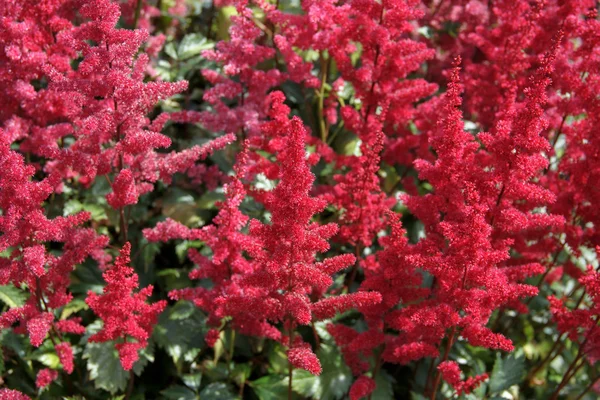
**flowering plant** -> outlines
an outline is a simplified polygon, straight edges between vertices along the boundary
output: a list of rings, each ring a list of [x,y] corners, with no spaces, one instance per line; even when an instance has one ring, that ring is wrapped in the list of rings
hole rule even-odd
[[[596,399],[600,394],[600,262],[600,119],[600,23],[595,0],[4,0],[0,6],[0,335],[0,399],[352,399]]]

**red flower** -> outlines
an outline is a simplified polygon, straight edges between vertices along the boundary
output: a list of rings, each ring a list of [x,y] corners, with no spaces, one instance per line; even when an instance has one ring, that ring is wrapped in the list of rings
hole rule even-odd
[[[39,371],[36,378],[36,386],[41,389],[49,385],[55,380],[57,379],[58,375],[58,371],[46,368]]]
[[[113,208],[117,209],[122,208],[128,205],[136,204],[139,196],[136,188],[133,176],[130,170],[124,169],[119,172],[112,185],[113,192],[107,195],[107,201]]]
[[[453,361],[444,361],[438,365],[438,369],[441,373],[443,378],[453,387],[459,395],[463,393],[468,394],[478,387],[482,382],[488,379],[488,375],[484,374],[473,377],[468,377],[465,381],[461,380],[460,373],[461,375],[460,369],[457,363]]]
[[[0,389],[0,398],[4,400],[32,400],[27,396],[23,394],[16,390],[6,389]]]
[[[65,342],[61,342],[55,346],[55,351],[56,351],[64,370],[68,373],[72,373],[74,368],[73,357],[73,351],[69,343]]]
[[[146,301],[152,292],[152,286],[146,287],[135,294],[134,290],[138,289],[138,277],[133,268],[129,267],[131,245],[127,242],[123,247],[113,266],[109,268],[103,273],[103,277],[107,283],[101,295],[89,291],[86,302],[90,307],[102,320],[104,324],[101,330],[90,337],[89,342],[101,342],[121,340],[126,342],[116,344],[124,370],[130,370],[138,357],[138,350],[145,348],[159,313],[166,307],[166,301],[160,301],[153,304],[147,304]]]
[[[321,365],[318,358],[312,351],[309,347],[305,347],[297,347],[291,348],[288,352],[288,357],[289,361],[294,368],[299,368],[307,371],[314,375],[319,375],[322,371]]]
[[[351,400],[358,400],[362,398],[369,397],[376,388],[376,382],[371,378],[364,375],[361,375],[352,385],[350,389],[349,395]]]

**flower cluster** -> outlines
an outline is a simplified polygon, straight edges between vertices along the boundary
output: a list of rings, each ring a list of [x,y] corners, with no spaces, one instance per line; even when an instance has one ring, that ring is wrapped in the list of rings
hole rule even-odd
[[[0,83],[4,91],[0,121],[0,164],[6,172],[0,179],[1,239],[0,250],[6,254],[0,260],[0,283],[29,291],[30,295],[24,304],[5,311],[0,318],[3,329],[19,324],[13,331],[28,334],[31,344],[38,348],[49,337],[64,371],[69,375],[74,369],[73,350],[65,334],[81,334],[86,331],[79,318],[56,319],[54,311],[69,305],[73,299],[70,275],[75,267],[91,257],[103,268],[111,258],[105,251],[110,238],[85,225],[93,218],[89,212],[60,216],[49,210],[54,197],[75,189],[90,188],[99,174],[110,182],[113,174],[112,191],[105,196],[110,206],[123,212],[126,206],[137,203],[140,195],[152,190],[152,185],[160,179],[168,182],[176,172],[185,172],[213,151],[229,143],[233,137],[226,136],[215,142],[193,147],[184,152],[156,153],[156,148],[168,148],[172,141],[160,132],[170,115],[164,114],[151,121],[146,116],[159,101],[186,89],[187,82],[143,82],[149,57],[138,49],[149,35],[146,30],[116,29],[120,14],[120,4],[107,0],[74,2],[65,0],[48,3],[9,1],[0,7],[2,40]],[[44,369],[38,375],[36,385],[41,388],[49,385],[58,375],[55,369]],[[140,341],[136,348],[144,347],[148,335],[133,334]],[[154,319],[146,317],[143,327],[149,332]],[[128,220],[122,216],[120,230],[126,232]]]
[[[73,370],[73,354],[70,344],[62,337],[64,333],[82,333],[85,329],[77,319],[64,319],[56,322],[53,311],[69,304],[74,299],[68,289],[71,282],[69,276],[74,267],[90,256],[102,264],[106,261],[103,250],[109,240],[106,236],[98,235],[93,229],[80,226],[90,219],[90,214],[85,212],[65,217],[48,218],[41,205],[53,191],[52,177],[37,182],[32,179],[36,169],[31,165],[27,165],[20,154],[10,149],[7,143],[0,143],[0,165],[5,172],[0,179],[0,233],[0,250],[7,255],[0,259],[0,284],[29,289],[31,295],[23,305],[8,309],[0,315],[0,328],[5,329],[17,324],[13,331],[28,334],[31,345],[39,348],[49,334],[54,343],[61,341],[55,347],[64,371],[70,374]],[[47,369],[38,378],[38,387],[43,387],[56,378],[58,371]],[[48,250],[52,244],[60,244],[61,252],[57,254]]]
[[[460,369],[457,363],[452,361],[445,361],[439,364],[438,369],[446,381],[452,385],[452,386],[459,395],[463,393],[468,394],[472,392],[474,388],[478,387],[482,382],[488,379],[488,375],[486,374],[479,375],[475,377],[470,377],[463,382],[460,378]]]
[[[291,365],[317,373],[321,371],[318,360],[294,332],[298,325],[309,325],[313,321],[332,317],[337,313],[360,305],[376,303],[381,300],[377,292],[361,292],[321,299],[333,282],[331,276],[354,262],[353,255],[338,255],[316,263],[315,254],[327,251],[329,247],[327,240],[337,232],[336,224],[321,225],[311,221],[313,216],[323,210],[327,203],[322,199],[311,197],[309,193],[314,179],[306,157],[305,140],[307,132],[298,118],[287,121],[285,115],[274,116],[279,123],[277,133],[286,140],[281,144],[281,151],[276,155],[279,183],[271,192],[255,191],[251,193],[262,202],[271,215],[269,225],[255,220],[250,221],[248,241],[242,247],[248,254],[253,266],[241,279],[239,292],[225,295],[220,300],[222,316],[231,316],[236,320],[254,318],[263,324],[264,332],[253,332],[258,335],[279,339],[283,338],[272,323],[283,322],[285,340],[291,348],[289,354]],[[280,111],[287,112],[284,106]]]
[[[600,137],[600,20],[594,0],[220,0],[199,2],[142,0],[4,0],[0,6],[0,324],[0,384],[0,398],[69,397],[123,393],[125,398],[147,396],[146,391],[210,398],[210,392],[236,390],[242,398],[265,398],[265,383],[287,386],[287,397],[394,398],[409,391],[435,400],[443,396],[494,398],[517,383],[523,396],[558,399],[571,383],[581,399],[598,388],[600,275],[597,263],[600,250]],[[502,370],[520,362],[529,369],[525,381],[515,375]],[[149,383],[159,367],[164,379]],[[103,363],[115,367],[108,379]],[[560,355],[567,363],[552,363]]]
[[[118,351],[122,366],[126,370],[130,370],[138,359],[138,351],[146,347],[149,338],[158,315],[166,307],[166,301],[161,301],[148,305],[145,300],[152,294],[153,286],[147,286],[136,293],[133,291],[139,288],[138,277],[132,268],[128,266],[130,259],[131,244],[126,243],[112,266],[103,273],[103,278],[107,283],[101,295],[89,291],[86,302],[90,307],[100,318],[103,322],[103,328],[89,338],[89,342],[123,341],[114,344]]]

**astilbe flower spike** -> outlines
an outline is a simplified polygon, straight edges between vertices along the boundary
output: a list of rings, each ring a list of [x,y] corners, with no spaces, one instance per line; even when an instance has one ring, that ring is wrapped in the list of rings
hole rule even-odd
[[[542,186],[537,178],[547,167],[549,162],[543,154],[549,150],[549,142],[542,134],[548,123],[542,110],[548,101],[546,93],[551,82],[550,78],[564,33],[560,29],[556,34],[553,41],[542,58],[540,65],[524,90],[525,100],[520,104],[515,102],[512,94],[501,108],[491,132],[483,132],[478,135],[485,149],[482,155],[483,166],[493,166],[490,176],[487,177],[486,200],[489,206],[488,219],[493,228],[492,237],[494,246],[498,247],[505,243],[510,244],[512,250],[518,252],[521,256],[519,260],[511,260],[503,270],[509,279],[523,281],[518,275],[528,276],[546,270],[541,264],[539,254],[541,248],[549,247],[553,251],[559,251],[557,233],[564,229],[565,220],[562,216],[541,211],[540,207],[548,207],[556,201],[556,195]],[[518,301],[512,300],[506,303],[507,307],[514,308],[521,312],[526,312],[526,307]]]
[[[432,143],[438,155],[438,160],[434,166],[423,163],[416,164],[421,177],[428,179],[435,188],[435,194],[428,195],[417,204],[410,198],[407,204],[424,223],[434,229],[421,244],[425,245],[437,235],[448,238],[448,245],[440,243],[443,256],[434,262],[447,268],[454,263],[463,271],[452,278],[461,285],[459,291],[450,291],[453,300],[447,303],[466,313],[457,319],[458,325],[451,330],[445,355],[456,338],[456,327],[462,327],[461,335],[473,345],[511,350],[513,345],[501,335],[492,333],[485,325],[492,311],[504,305],[515,304],[519,298],[537,294],[535,288],[515,282],[510,268],[499,268],[507,257],[507,245],[512,245],[518,251],[526,255],[528,249],[518,241],[521,235],[527,235],[532,230],[560,225],[562,221],[561,217],[544,214],[523,213],[523,203],[542,204],[552,202],[554,198],[529,180],[546,162],[540,152],[547,146],[547,142],[540,134],[543,121],[541,107],[545,100],[544,92],[561,36],[561,32],[544,58],[541,66],[526,92],[527,99],[523,108],[514,113],[513,104],[507,106],[507,115],[512,125],[499,124],[497,135],[479,134],[487,152],[496,155],[497,169],[492,170],[492,176],[503,176],[510,181],[501,180],[500,193],[492,197],[493,201],[483,201],[489,194],[489,184],[495,180],[487,176],[486,171],[467,167],[476,163],[459,164],[455,161],[465,157],[473,157],[478,147],[467,134],[461,141],[460,114],[451,108],[461,104],[458,100],[457,77],[452,80],[446,97],[450,100],[446,109],[445,134]],[[457,201],[451,201],[453,209],[440,208],[440,215],[427,215],[418,209],[424,206],[436,207],[430,203],[439,194],[448,199],[464,198],[465,207],[458,206]],[[424,267],[434,275],[435,297],[442,298],[446,289],[457,285],[443,280],[452,276],[451,268],[442,271],[431,267]],[[477,246],[475,265],[471,255],[461,261],[461,246]],[[512,152],[507,154],[506,142],[502,148],[504,156],[502,162],[495,151],[501,151],[496,142],[507,139],[514,142]],[[512,270],[520,267],[532,270],[525,257],[522,264],[512,266]],[[504,175],[507,170],[524,171],[518,174]],[[434,386],[434,394],[441,377],[438,373]],[[460,212],[470,216],[461,222]],[[462,297],[462,291],[470,294],[467,299]],[[477,234],[464,243],[464,237]],[[504,208],[501,215],[497,214],[499,207]],[[519,213],[522,217],[517,224],[516,217]],[[471,275],[475,270],[479,271],[477,277]],[[476,285],[468,289],[470,280]],[[461,233],[461,239],[455,236],[457,232]],[[477,286],[486,288],[483,293]],[[462,185],[461,193],[455,191]],[[513,205],[519,199],[520,206]],[[506,229],[507,224],[515,227]],[[495,231],[491,227],[501,227]],[[445,170],[436,170],[443,166]],[[490,284],[495,279],[498,283]],[[460,165],[461,171],[455,169]],[[478,280],[487,276],[484,281]]]
[[[471,393],[475,389],[484,381],[488,379],[488,375],[484,374],[473,377],[470,377],[463,381],[460,377],[460,369],[457,363],[453,361],[444,361],[438,365],[437,369],[439,370],[443,377],[455,390],[458,395]]]
[[[551,97],[557,116],[550,121],[554,129],[551,143],[556,144],[560,139],[564,140],[564,154],[560,158],[556,151],[552,150],[555,161],[546,170],[547,186],[557,196],[557,201],[548,209],[552,212],[562,215],[567,222],[563,232],[565,236],[565,242],[576,254],[581,245],[591,248],[600,245],[600,238],[595,227],[600,226],[600,209],[597,204],[600,199],[597,182],[600,172],[600,140],[594,132],[599,123],[599,103],[596,94],[600,85],[599,60],[597,51],[600,41],[598,35],[600,23],[597,18],[597,11],[592,10],[582,19],[571,18],[565,28],[565,37],[570,38],[569,33],[581,37],[582,45],[575,48],[572,41],[566,39],[563,48],[567,47],[568,51],[561,51],[557,56],[556,67],[552,74],[553,87],[557,93]],[[576,280],[580,271],[566,265],[563,271]],[[572,115],[586,115],[584,119],[576,119],[569,124]],[[568,96],[559,96],[560,93],[568,93]],[[575,77],[586,77],[581,80]]]
[[[540,224],[534,227],[530,224],[523,225],[524,217],[518,221],[525,229],[519,232],[517,224],[513,224],[507,233],[506,223],[494,224],[494,236],[501,240],[511,235],[515,240],[515,246],[521,255],[522,264],[546,264],[545,276],[552,272],[553,276],[561,276],[562,267],[552,271],[556,258],[566,244],[577,251],[581,243],[588,240],[577,219],[589,219],[595,212],[579,212],[580,208],[594,205],[594,200],[573,203],[577,196],[588,196],[588,177],[594,174],[594,140],[588,129],[596,114],[593,110],[597,102],[588,95],[598,80],[580,77],[596,74],[597,58],[589,52],[597,45],[596,35],[598,24],[593,1],[495,1],[492,8],[478,2],[445,1],[440,3],[430,22],[435,26],[450,22],[460,24],[459,35],[434,35],[430,40],[435,44],[443,45],[448,54],[463,54],[465,58],[465,111],[467,119],[499,139],[505,135],[517,110],[523,115],[533,106],[514,102],[516,94],[528,92],[526,97],[537,104],[537,111],[528,115],[534,119],[520,126],[535,127],[536,135],[550,139],[548,146],[533,138],[526,139],[543,147],[532,148],[531,159],[523,164],[530,166],[529,171],[507,157],[519,160],[525,157],[526,152],[502,139],[504,167],[498,166],[499,173],[509,165],[520,172],[507,174],[506,177],[522,177],[539,179],[539,188],[528,187],[529,198],[538,197],[535,201],[525,200],[533,210],[538,202],[548,208],[548,214],[563,215],[566,224],[543,215],[529,220]],[[439,56],[431,67],[431,79],[440,80],[443,65],[451,61],[449,57]],[[496,185],[502,190],[496,197],[498,210],[502,213],[511,202],[505,202],[511,195],[504,184]],[[560,51],[543,56],[544,52],[557,47],[557,28],[564,37]],[[563,138],[565,155],[559,157],[554,149],[559,142]],[[542,152],[549,154],[551,164],[545,167],[543,157],[539,158]],[[509,307],[525,313],[525,306],[517,302]],[[585,114],[590,118],[570,122],[571,116]],[[564,240],[557,240],[562,234],[566,235]],[[519,203],[518,210],[523,213],[523,207]],[[510,154],[507,149],[519,150]],[[493,221],[501,219],[497,213]],[[497,177],[493,181],[508,179]],[[513,222],[517,219],[512,216],[509,221]],[[538,82],[537,88],[531,81]]]
[[[0,398],[4,399],[5,400],[31,400],[29,396],[27,396],[16,390],[13,390],[5,388],[4,389],[0,389]]]
[[[207,59],[218,62],[222,71],[202,70],[203,76],[212,86],[203,95],[204,100],[212,106],[210,111],[190,113],[195,121],[214,131],[232,132],[243,137],[261,136],[260,124],[267,119],[268,109],[266,102],[269,90],[280,85],[288,79],[310,88],[318,87],[318,79],[311,75],[311,64],[306,62],[293,50],[292,46],[302,47],[303,31],[306,27],[307,16],[284,13],[268,2],[262,1],[235,0],[230,2],[235,6],[237,14],[231,18],[232,25],[229,29],[230,40],[218,42],[214,50],[207,50],[203,54]],[[269,60],[275,62],[275,67],[264,69],[259,66]],[[258,12],[264,15],[264,25],[256,23]],[[280,63],[286,66],[287,71],[282,68],[278,68]]]
[[[138,287],[138,277],[133,268],[129,267],[131,246],[128,241],[123,247],[113,265],[103,273],[103,277],[107,284],[100,295],[90,291],[85,301],[104,323],[102,329],[89,338],[89,342],[99,342],[116,341],[115,346],[119,354],[122,366],[126,370],[130,370],[139,357],[138,351],[146,346],[159,313],[166,307],[166,301],[159,301],[149,305],[146,301],[152,292],[153,287],[150,285],[136,293],[134,292]]]
[[[372,378],[362,375],[355,381],[350,389],[349,395],[351,400],[359,400],[362,398],[368,397],[376,388],[376,383]]]
[[[368,352],[385,343],[382,357],[387,362],[406,363],[427,356],[437,356],[437,348],[450,329],[445,358],[459,333],[473,345],[510,351],[512,347],[510,340],[486,327],[490,314],[499,307],[536,292],[535,288],[512,281],[501,266],[508,257],[508,243],[493,241],[488,205],[481,201],[487,194],[486,172],[475,162],[479,146],[471,134],[464,131],[461,116],[461,87],[459,81],[458,65],[451,72],[438,133],[429,138],[438,158],[434,164],[419,159],[416,165],[422,179],[428,180],[434,189],[433,193],[420,197],[405,196],[409,209],[424,223],[427,236],[412,248],[408,247],[399,223],[391,215],[393,239],[381,243],[386,246],[375,264],[365,271],[366,278],[361,287],[367,290],[377,288],[383,295],[381,306],[361,308],[370,327],[369,331],[359,334],[340,327],[331,326],[330,331],[342,348],[345,358],[356,374],[363,373],[368,366],[353,356],[354,351]],[[433,285],[431,289],[420,288],[421,280],[415,265],[433,275]],[[382,332],[383,326],[398,330],[400,335],[386,339]],[[394,310],[399,301],[417,303]],[[435,392],[441,376],[438,372],[434,387]]]
[[[219,338],[219,329],[224,317],[220,297],[225,296],[232,296],[246,291],[241,282],[242,278],[253,271],[253,265],[242,255],[243,247],[250,239],[240,231],[247,223],[248,217],[238,210],[247,193],[241,180],[246,175],[247,151],[243,150],[238,156],[235,168],[235,174],[225,186],[225,200],[217,204],[219,212],[210,225],[199,229],[190,229],[172,220],[168,220],[158,224],[155,228],[143,230],[145,237],[150,241],[177,239],[200,239],[212,250],[212,258],[205,257],[194,249],[189,251],[188,256],[198,267],[189,273],[190,280],[210,279],[213,284],[212,288],[198,287],[173,290],[168,295],[173,299],[185,299],[191,301],[208,314],[208,324],[213,327],[204,339],[212,347]],[[230,320],[231,327],[244,334],[270,337],[274,339],[280,339],[280,332],[267,324],[266,320],[257,317],[251,313],[245,313]]]
[[[562,335],[559,340],[566,336],[579,347],[576,355],[554,393],[552,399],[556,399],[573,374],[583,367],[586,362],[590,365],[595,365],[600,359],[600,327],[598,323],[600,319],[600,269],[588,265],[586,273],[578,280],[584,289],[573,309],[568,306],[568,299],[560,299],[554,296],[549,296],[550,310],[558,330]],[[590,305],[580,307],[585,297],[590,299]],[[596,254],[600,253],[600,246],[596,246]]]
[[[424,223],[427,235],[417,246],[427,250],[428,256],[420,256],[418,262],[435,278],[431,296],[418,307],[408,307],[392,315],[388,321],[399,329],[404,330],[402,321],[405,317],[419,322],[410,329],[423,329],[431,323],[439,335],[437,340],[441,341],[447,328],[451,328],[450,344],[454,340],[455,330],[461,326],[463,337],[474,345],[511,350],[512,346],[505,337],[493,333],[485,326],[491,313],[498,305],[522,296],[534,294],[533,289],[509,281],[500,271],[499,264],[508,258],[508,247],[492,246],[491,235],[492,229],[486,218],[488,210],[487,205],[481,202],[482,190],[486,185],[485,174],[474,161],[479,146],[470,133],[464,131],[461,116],[461,87],[459,81],[459,66],[452,70],[445,98],[444,113],[439,125],[439,134],[431,138],[432,145],[438,156],[434,164],[418,160],[416,166],[422,179],[429,180],[435,191],[421,198],[407,197],[407,205]],[[438,312],[444,312],[446,317],[436,321],[430,319]]]
[[[325,291],[332,283],[331,275],[354,261],[354,257],[339,256],[322,263],[316,263],[315,257],[317,253],[326,251],[329,247],[327,240],[337,232],[336,224],[321,225],[311,222],[311,217],[326,206],[325,201],[309,195],[314,179],[306,157],[305,142],[306,132],[300,120],[295,117],[290,121],[277,126],[284,135],[285,143],[277,158],[279,169],[279,182],[274,190],[266,193],[254,192],[260,197],[271,216],[270,225],[254,220],[250,221],[249,242],[244,245],[255,269],[239,283],[245,289],[238,294],[224,296],[220,299],[223,315],[231,315],[235,319],[247,313],[271,323],[284,323],[284,337],[290,348],[290,361],[293,367],[306,369],[314,373],[321,372],[316,358],[310,349],[294,333],[296,326],[309,324],[312,320],[333,315],[337,312],[342,312],[358,304],[373,304],[381,300],[378,293],[370,292],[351,294],[344,297],[320,299]],[[335,262],[339,257],[341,262]]]
[[[407,148],[420,147],[415,141],[426,140],[426,135],[414,136],[404,128],[417,109],[413,103],[435,92],[436,85],[429,84],[421,79],[406,79],[407,75],[418,69],[420,64],[433,56],[433,51],[422,44],[407,38],[406,34],[412,30],[409,21],[422,15],[413,1],[363,1],[335,6],[327,2],[310,2],[305,7],[317,31],[314,35],[320,48],[326,48],[339,69],[342,79],[352,84],[360,101],[360,111],[348,105],[340,109],[344,125],[360,139],[360,155],[337,156],[336,164],[348,172],[336,175],[336,185],[332,188],[329,199],[340,211],[340,243],[348,241],[356,247],[360,256],[360,249],[371,245],[377,234],[385,228],[385,220],[382,216],[396,201],[381,191],[380,177],[376,174],[380,166],[381,157],[392,165],[398,163],[410,165],[414,157],[404,160]],[[356,49],[356,43],[360,43],[362,50],[360,67],[354,67],[350,56]]]
[[[58,371],[46,368],[39,371],[36,378],[36,386],[40,389],[44,388],[50,385],[53,381],[57,379],[58,375]]]
[[[414,303],[429,295],[429,290],[422,287],[422,276],[416,270],[416,259],[406,237],[406,233],[401,224],[399,215],[388,210],[387,217],[391,230],[390,234],[378,239],[383,248],[375,256],[371,256],[363,263],[365,278],[360,286],[361,290],[376,290],[382,295],[382,301],[378,305],[357,307],[359,311],[364,314],[369,329],[360,333],[349,327],[342,325],[329,325],[328,329],[341,349],[345,360],[355,375],[360,375],[368,371],[370,367],[366,360],[370,355],[374,355],[377,348],[384,345],[384,350],[379,357],[387,362],[404,363],[424,357],[437,355],[437,349],[432,343],[439,332],[429,323],[427,329],[408,329],[408,325],[412,327],[417,320],[405,323],[404,330],[397,336],[384,334],[384,328],[387,324],[387,317],[391,316],[399,303]],[[432,312],[432,317],[444,322],[445,314]]]
[[[55,346],[55,350],[64,369],[69,374],[73,372],[74,367],[73,352],[72,348],[69,343],[65,342],[61,342]]]
[[[53,349],[59,361],[26,373],[32,381],[18,387],[26,391],[75,392],[68,381],[82,351],[70,335],[84,335],[88,319],[71,314],[79,299],[72,278],[97,263],[107,283],[103,293],[89,293],[87,303],[105,325],[89,341],[113,341],[124,369],[132,369],[166,302],[147,303],[153,287],[138,290],[138,277],[129,264],[128,228],[135,239],[144,195],[154,190],[149,218],[168,214],[160,196],[187,184],[225,194],[209,224],[195,229],[169,218],[142,232],[147,242],[192,241],[187,257],[196,266],[189,274],[191,286],[169,286],[169,299],[192,301],[206,317],[205,343],[218,355],[224,329],[249,336],[264,349],[286,347],[289,364],[289,398],[293,397],[292,371],[295,367],[316,375],[328,372],[304,335],[312,324],[317,349],[326,337],[315,322],[330,319],[326,327],[356,379],[347,393],[350,399],[375,398],[390,362],[419,370],[419,361],[431,357],[424,393],[436,400],[442,378],[456,397],[469,396],[488,376],[473,374],[458,356],[458,343],[510,352],[523,338],[511,327],[527,319],[537,343],[552,337],[556,345],[520,386],[530,386],[557,355],[576,352],[550,398],[556,400],[575,379],[579,397],[599,388],[593,370],[600,358],[600,276],[594,260],[585,272],[581,262],[600,242],[600,99],[600,24],[595,0],[303,0],[299,2],[256,0],[216,0],[186,16],[185,0],[0,0],[0,273],[0,287],[27,295],[7,304],[0,315],[2,346],[11,369],[0,380],[10,386],[22,372],[10,345],[12,334],[28,337],[27,368],[40,366],[36,355]],[[200,57],[184,60],[172,56],[177,41],[206,37],[210,46],[217,26],[220,40]],[[205,131],[226,133],[205,144],[174,150],[186,141],[175,124],[200,123]],[[176,76],[204,57],[200,79],[190,70],[195,92],[161,106],[160,102],[186,90],[188,83],[162,81],[167,75]],[[69,208],[89,209],[90,202],[117,210],[120,226],[115,227],[112,209],[106,219],[87,212],[69,214]],[[110,239],[102,234],[124,237],[122,253],[113,263],[105,250]],[[212,165],[201,163],[207,156],[237,140],[242,139]],[[13,390],[0,388],[0,398],[24,400],[30,397]],[[207,30],[186,31],[196,18],[208,22]],[[173,69],[167,70],[160,50],[165,41]],[[540,330],[538,312],[546,319],[548,307],[553,319]],[[235,158],[232,177],[218,169]],[[97,189],[108,181],[106,198],[96,199]],[[229,366],[247,355],[226,353]],[[532,300],[539,293],[548,299],[549,306]],[[257,388],[241,383],[241,396]],[[62,368],[65,381],[52,386]],[[333,277],[351,265],[343,280]],[[262,338],[278,342],[264,348]]]
[[[298,346],[293,348],[288,351],[288,357],[290,364],[296,368],[302,369],[307,371],[314,375],[320,375],[322,371],[322,368],[319,360],[309,347]]]
[[[73,4],[68,0],[55,2],[57,7],[33,7],[31,16],[28,10],[12,10],[44,32],[34,36],[33,41],[45,40],[39,46],[47,46],[51,58],[40,57],[30,60],[35,62],[31,73],[24,76],[9,74],[5,77],[15,82],[2,82],[7,86],[22,87],[9,101],[12,110],[19,100],[29,102],[22,113],[16,111],[8,119],[0,118],[0,126],[4,125],[11,142],[21,139],[20,150],[36,155],[46,161],[43,166],[44,172],[53,178],[50,183],[57,192],[61,191],[64,180],[74,179],[86,188],[99,176],[104,180],[114,173],[113,192],[108,195],[108,204],[118,209],[137,203],[139,197],[152,190],[154,184],[159,180],[169,183],[174,173],[185,173],[207,155],[231,142],[231,136],[204,146],[196,146],[180,153],[175,151],[164,153],[156,150],[170,148],[171,140],[160,132],[168,121],[188,122],[185,113],[163,113],[151,121],[146,115],[160,102],[186,89],[188,84],[185,80],[173,83],[156,80],[145,82],[145,73],[149,60],[148,54],[139,50],[148,37],[148,31],[141,29],[119,29],[115,27],[120,15],[119,3],[108,0],[88,0]],[[7,36],[9,47],[28,53],[27,44],[31,39],[21,34]],[[31,56],[7,58],[5,65],[11,70],[22,70],[23,62]],[[47,88],[36,92],[30,82],[43,79],[48,82]],[[72,24],[73,10],[81,16],[82,22],[78,25]],[[34,20],[45,13],[51,13],[46,19]],[[43,109],[53,111],[44,115],[37,115]],[[11,31],[9,20],[3,20]]]
[[[47,218],[42,204],[52,192],[52,179],[48,178],[38,181],[32,179],[35,169],[32,165],[27,165],[20,154],[10,149],[8,144],[0,139],[0,166],[4,172],[0,177],[0,208],[2,212],[0,219],[0,251],[7,251],[8,256],[0,258],[0,284],[5,285],[10,283],[17,287],[27,287],[32,294],[22,307],[9,309],[0,316],[0,328],[8,328],[17,322],[21,324],[14,329],[18,333],[28,333],[32,346],[39,347],[53,327],[58,327],[59,322],[55,322],[52,311],[68,304],[73,299],[68,290],[70,282],[69,275],[75,266],[91,256],[100,262],[105,260],[103,250],[108,241],[108,237],[97,235],[92,229],[80,227],[91,217],[87,212],[65,217]],[[53,253],[47,251],[45,244],[50,242],[61,243],[61,253]],[[0,129],[0,138],[6,138]]]

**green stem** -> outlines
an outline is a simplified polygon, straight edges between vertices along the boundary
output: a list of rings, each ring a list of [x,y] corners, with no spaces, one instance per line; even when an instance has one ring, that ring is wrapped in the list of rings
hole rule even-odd
[[[352,267],[349,277],[346,282],[345,284],[345,288],[344,293],[349,293],[351,288],[351,286],[354,282],[356,278],[358,271],[360,261],[360,257],[361,253],[360,245],[357,244],[355,247],[355,254],[356,260]]]
[[[449,337],[447,345],[442,359],[440,363],[447,361],[450,351],[454,343],[456,332],[456,327],[454,327]],[[437,370],[435,377],[434,383],[431,394],[430,400],[435,400],[440,382],[441,382],[441,373]]]
[[[130,397],[133,392],[134,386],[135,375],[133,371],[133,369],[131,369],[129,375],[129,380],[127,389],[125,397],[125,400],[129,400]]]
[[[321,344],[320,339],[314,322],[315,321],[311,322],[313,333],[314,336],[316,349],[319,349]]]
[[[213,2],[212,0],[211,5],[209,12],[209,19],[208,19],[206,35],[205,35],[208,40],[212,40],[212,27],[216,9],[215,10],[214,0]]]
[[[292,390],[293,371],[293,367],[291,363],[288,358],[288,400],[292,400],[293,391]],[[293,342],[294,330],[292,321],[290,321],[289,336],[289,344],[288,348],[291,349]]]
[[[327,83],[328,73],[330,65],[331,58],[325,57],[322,53],[320,56],[321,70],[321,86],[318,95],[318,113],[320,134],[321,140],[325,143],[327,143],[328,129],[327,123],[324,116],[324,107],[325,87]]]
[[[127,224],[125,216],[124,207],[120,207],[122,208],[119,208],[119,222],[122,238],[122,242],[123,244],[127,242],[128,241]]]
[[[583,348],[584,349],[590,337],[591,330],[590,330],[583,341],[579,346],[578,352],[575,358],[569,367],[559,385],[553,394],[550,400],[556,400],[558,397],[561,391],[574,376],[581,367],[586,364],[584,359],[578,366],[579,360],[583,358],[584,354]],[[594,321],[595,325],[598,321],[598,315]]]
[[[232,361],[234,352],[235,342],[236,333],[234,329],[231,329],[230,337],[229,350],[228,348],[227,356],[228,370],[230,370],[230,365]],[[231,375],[230,378],[231,380]]]
[[[583,398],[587,392],[589,392],[598,381],[599,379],[600,381],[600,374],[595,378],[590,382],[590,383],[585,389],[575,400],[579,400],[583,399]]]
[[[526,378],[526,382],[532,379],[538,371],[540,371],[546,364],[554,359],[561,352],[565,345],[563,339],[565,335],[561,335],[550,350],[545,358],[533,369],[529,373]]]
[[[137,27],[141,13],[142,3],[143,5],[143,0],[137,0],[135,12],[134,17],[133,25],[133,29],[137,29]]]
[[[380,348],[376,353],[376,361],[372,375],[372,379],[375,380],[378,374],[382,364],[382,360],[383,346],[380,346]],[[368,400],[372,400],[372,393],[368,395]]]
[[[576,364],[577,364],[582,354],[580,351],[567,370],[562,380],[550,399],[555,400],[559,397],[558,396],[562,390],[567,384],[572,377],[571,372],[575,373],[581,366],[581,365],[576,368]]]

